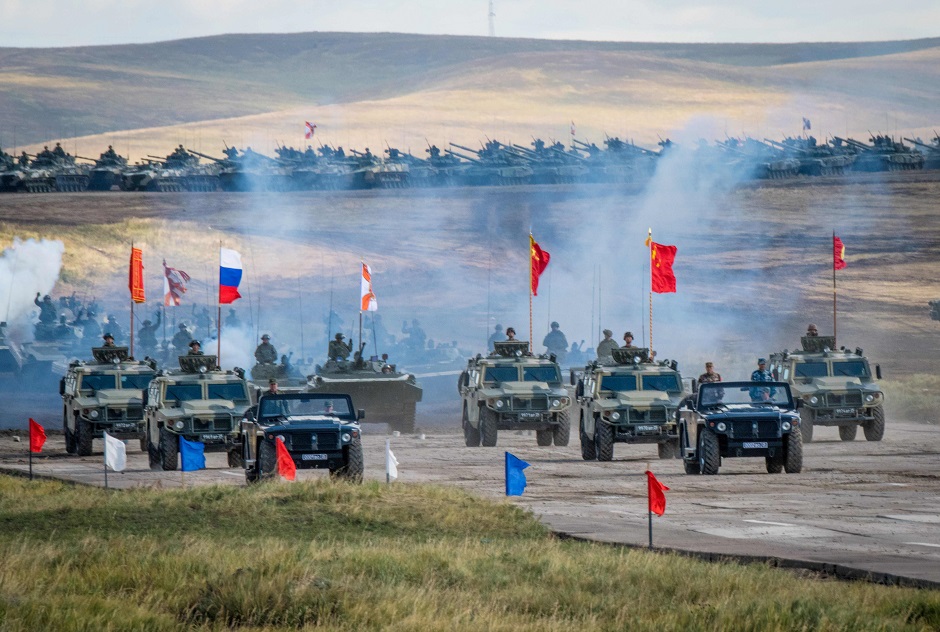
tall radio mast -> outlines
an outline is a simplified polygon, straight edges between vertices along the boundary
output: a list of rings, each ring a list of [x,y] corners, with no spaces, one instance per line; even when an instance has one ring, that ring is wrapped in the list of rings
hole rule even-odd
[[[489,0],[489,10],[488,14],[489,26],[489,37],[496,37],[495,26],[495,19],[494,0]]]

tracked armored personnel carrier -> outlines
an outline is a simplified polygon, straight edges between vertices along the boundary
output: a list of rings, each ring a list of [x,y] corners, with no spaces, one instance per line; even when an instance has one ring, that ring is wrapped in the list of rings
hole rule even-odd
[[[525,341],[504,341],[494,343],[495,350],[488,357],[478,356],[469,360],[466,368],[459,377],[458,389],[462,402],[462,426],[467,446],[496,446],[499,430],[535,430],[538,446],[565,446],[569,443],[571,398],[562,382],[560,367],[552,356],[534,356],[529,353],[529,343]]]
[[[155,374],[155,363],[151,361],[136,361],[129,357],[127,347],[97,347],[92,349],[93,362],[78,361],[71,363],[66,374],[60,381],[60,394],[63,400],[63,426],[67,453],[82,456],[91,456],[94,439],[102,439],[105,431],[110,435],[118,438],[139,440],[142,450],[146,450],[146,439],[143,411],[143,394]]]
[[[801,350],[790,352],[786,350],[770,355],[770,366],[776,378],[790,384],[800,414],[803,440],[812,441],[815,426],[837,426],[842,441],[853,441],[860,426],[867,441],[881,441],[885,430],[884,395],[875,381],[881,378],[880,365],[875,365],[874,375],[862,349],[835,349],[835,336],[804,336],[801,340]]]
[[[243,370],[224,371],[217,368],[217,357],[213,355],[179,355],[180,369],[175,371],[161,371],[151,381],[145,393],[144,412],[146,422],[147,446],[151,467],[160,467],[164,470],[176,470],[179,463],[179,437],[204,444],[206,452],[227,452],[229,467],[241,466],[242,449],[239,424],[252,403],[253,390],[245,379]]]
[[[250,483],[277,477],[277,460],[276,441],[282,441],[296,469],[328,469],[332,477],[358,482],[362,481],[364,463],[359,420],[364,417],[364,411],[355,411],[350,396],[334,393],[281,393],[263,395],[259,400],[256,410],[240,423],[246,481]]]
[[[676,422],[676,411],[686,393],[675,361],[650,362],[648,348],[622,348],[612,350],[613,364],[594,363],[586,367],[580,378],[576,380],[576,394],[579,413],[579,433],[583,460],[611,461],[615,443],[638,444],[657,444],[659,458],[673,458],[677,456],[678,438]]]

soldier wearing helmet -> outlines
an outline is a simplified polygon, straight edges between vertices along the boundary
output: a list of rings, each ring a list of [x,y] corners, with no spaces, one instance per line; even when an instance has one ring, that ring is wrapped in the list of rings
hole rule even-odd
[[[816,325],[812,323],[808,325],[806,336],[813,337],[817,337],[818,335],[818,330]]]
[[[270,337],[268,334],[264,334],[261,338],[262,342],[256,348],[254,355],[258,364],[273,364],[277,362],[278,356],[276,349],[270,342]]]
[[[336,333],[333,341],[330,341],[328,351],[328,356],[330,360],[346,360],[352,351],[351,344],[343,342],[345,336],[341,333]]]
[[[201,342],[197,340],[192,340],[189,344],[190,349],[187,355],[200,355],[198,356],[205,355],[201,349]]]
[[[568,347],[568,343],[564,334],[560,331],[558,322],[552,322],[550,326],[552,330],[543,338],[543,344],[546,348],[548,352],[554,354],[559,362],[563,362],[567,355]]]
[[[506,341],[506,335],[501,324],[496,324],[494,328],[494,332],[489,336],[488,341],[488,350],[491,352],[495,350],[495,342]]]

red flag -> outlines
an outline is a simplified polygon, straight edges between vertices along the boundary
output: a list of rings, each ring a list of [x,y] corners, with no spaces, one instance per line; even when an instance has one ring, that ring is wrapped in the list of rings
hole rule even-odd
[[[649,240],[651,256],[651,288],[653,292],[660,293],[672,293],[676,292],[676,279],[672,269],[677,250],[676,246],[668,245],[662,245]]]
[[[545,269],[549,263],[550,259],[550,254],[542,250],[531,234],[530,235],[531,289],[532,296],[537,296],[538,283],[540,275]]]
[[[145,298],[142,257],[142,249],[132,247],[129,271],[129,288],[132,300],[136,303],[145,303]]]
[[[840,270],[846,268],[847,264],[844,259],[845,253],[845,247],[841,239],[833,234],[833,266],[835,270]]]
[[[46,440],[46,435],[43,427],[31,418],[29,420],[29,434],[30,452],[37,453],[41,452],[42,447]]]
[[[315,134],[315,130],[318,126],[309,122],[305,121],[305,139],[311,139]]]
[[[295,480],[296,472],[296,467],[283,441],[279,439],[275,439],[277,458],[277,466],[278,474],[291,481]]]
[[[179,306],[181,301],[182,296],[187,290],[185,283],[190,281],[191,278],[184,270],[168,267],[164,258],[163,262],[164,274],[164,306]]]
[[[649,511],[659,516],[664,514],[666,507],[666,500],[664,492],[671,489],[659,482],[651,471],[646,471],[648,482],[648,499]]]

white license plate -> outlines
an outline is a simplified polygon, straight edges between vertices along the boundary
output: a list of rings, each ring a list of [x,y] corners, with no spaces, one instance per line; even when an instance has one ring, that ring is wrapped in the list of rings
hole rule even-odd
[[[745,449],[764,449],[768,448],[768,442],[744,442],[742,447]]]
[[[520,413],[519,416],[520,419],[539,419],[541,418],[541,414],[539,413]]]
[[[835,414],[840,415],[856,415],[856,409],[852,408],[835,408]]]
[[[307,453],[308,454],[302,454],[301,459],[305,461],[319,461],[328,460],[328,454],[315,453],[311,454]]]
[[[137,424],[131,423],[120,423],[112,425],[115,432],[132,432],[137,430]]]
[[[224,436],[221,434],[206,434],[202,435],[203,440],[223,440]]]
[[[636,426],[636,430],[640,432],[655,432],[659,430],[659,427],[654,425],[645,425],[641,426]]]

